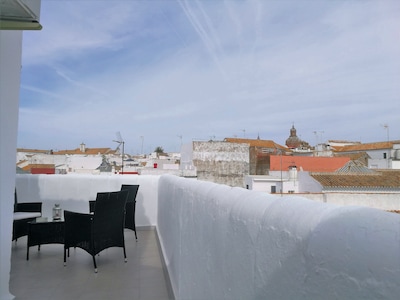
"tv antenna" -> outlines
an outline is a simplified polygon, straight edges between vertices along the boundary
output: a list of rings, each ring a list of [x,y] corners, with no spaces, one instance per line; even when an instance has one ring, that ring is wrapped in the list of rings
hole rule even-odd
[[[181,135],[177,135],[177,136],[180,140],[180,145],[181,149],[182,147],[183,141],[182,143],[183,136]]]
[[[387,132],[387,140],[389,143],[389,125],[386,123],[380,125],[383,127],[384,127],[384,128]]]
[[[141,155],[143,155],[143,150],[144,136],[140,136],[141,140]]]
[[[317,145],[321,144],[320,143],[320,137],[322,138],[323,133],[324,135],[324,131],[313,131],[314,135],[315,133]]]
[[[121,165],[121,174],[123,174],[124,162],[124,143],[125,143],[121,136],[120,132],[118,132],[116,133],[117,139],[112,141],[115,142],[119,144],[117,148],[116,147],[116,152],[118,149],[118,152],[120,147],[122,144],[122,148]]]

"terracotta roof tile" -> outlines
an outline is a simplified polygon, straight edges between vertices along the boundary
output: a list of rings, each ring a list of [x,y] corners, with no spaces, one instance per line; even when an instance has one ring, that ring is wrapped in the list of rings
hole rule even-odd
[[[86,148],[84,153],[79,149],[81,148],[75,148],[77,149],[69,150],[64,150],[53,152],[54,155],[63,155],[67,154],[71,155],[73,154],[78,155],[76,154],[85,155],[96,155],[100,153],[101,154],[114,154],[116,151],[109,148]]]
[[[38,153],[45,154],[50,152],[50,150],[43,150],[33,149],[17,148],[17,152],[21,152],[34,153]]]
[[[288,148],[278,144],[271,140],[250,139],[240,138],[225,138],[224,141],[234,143],[246,143],[248,144],[252,147],[259,147],[275,149],[281,149],[286,151],[290,151]]]
[[[286,171],[291,166],[296,166],[298,170],[308,171],[313,172],[333,172],[342,167],[348,162],[350,161],[350,157],[320,157],[298,156],[288,156],[282,155],[282,170]],[[277,171],[281,170],[281,155],[271,155],[270,160],[270,171]]]
[[[54,169],[55,167],[55,165],[53,164],[31,164],[27,165],[21,168],[26,171],[36,168],[45,168]]]
[[[323,187],[336,187],[347,188],[352,187],[375,188],[400,188],[400,172],[398,169],[397,172],[386,172],[382,171],[369,174],[355,174],[357,173],[349,174],[332,174],[310,173],[310,177],[311,176],[320,183]]]
[[[393,148],[393,144],[399,144],[400,142],[400,141],[391,141],[387,142],[382,142],[370,143],[358,144],[342,146],[335,146],[333,147],[335,152],[343,152],[360,151],[375,150]]]
[[[100,153],[101,154],[115,154],[117,150],[113,150],[110,148],[85,148],[85,152],[81,152],[80,148],[75,148],[77,149],[67,150],[53,151],[52,154],[54,155],[77,154],[96,155]],[[51,153],[51,150],[46,150],[30,149],[18,148],[17,151],[18,152],[36,153],[47,154]]]

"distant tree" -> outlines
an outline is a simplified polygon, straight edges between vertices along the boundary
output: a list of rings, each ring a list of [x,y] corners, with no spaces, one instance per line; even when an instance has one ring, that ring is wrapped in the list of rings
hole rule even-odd
[[[164,153],[164,149],[160,146],[159,146],[155,148],[154,153],[155,151],[158,155]]]

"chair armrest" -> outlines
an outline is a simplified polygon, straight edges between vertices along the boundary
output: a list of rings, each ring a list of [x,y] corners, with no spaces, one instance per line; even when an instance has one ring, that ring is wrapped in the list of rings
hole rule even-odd
[[[42,209],[42,202],[26,202],[22,203],[17,203],[14,208],[14,212],[37,212],[41,213]]]
[[[82,213],[69,211],[68,210],[64,210],[64,219],[66,223],[74,223],[76,222],[84,224],[89,224],[91,223],[93,218],[93,214]]]

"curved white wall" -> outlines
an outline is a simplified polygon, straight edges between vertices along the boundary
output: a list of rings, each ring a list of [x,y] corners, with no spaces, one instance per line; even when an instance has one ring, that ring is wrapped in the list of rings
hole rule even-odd
[[[368,208],[354,207],[341,207],[316,202],[298,197],[281,197],[227,186],[164,175],[159,181],[158,232],[176,299],[378,299],[397,299],[400,294],[400,216]]]

